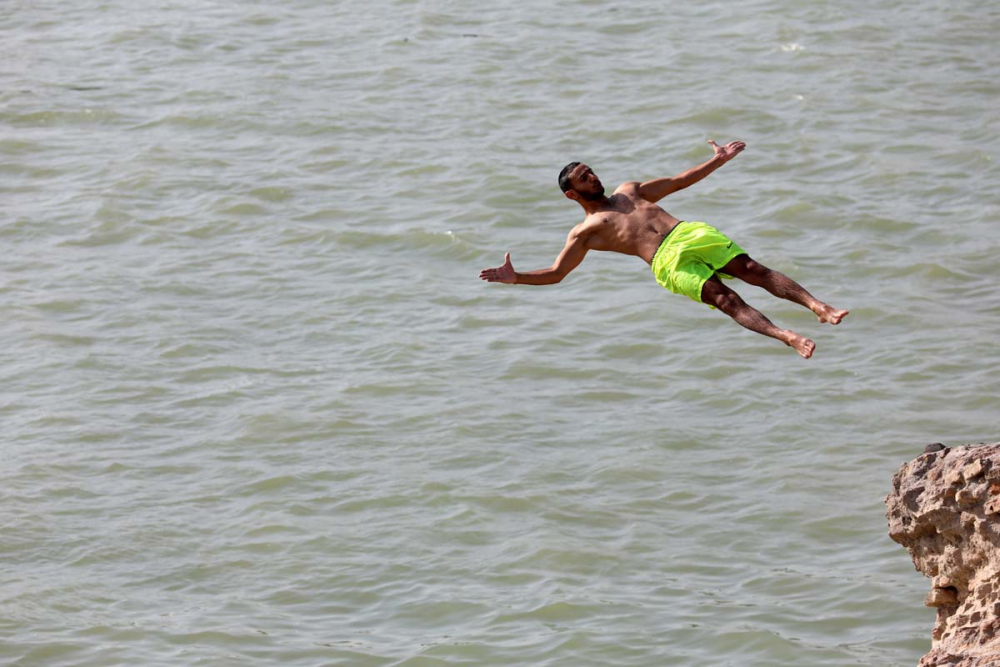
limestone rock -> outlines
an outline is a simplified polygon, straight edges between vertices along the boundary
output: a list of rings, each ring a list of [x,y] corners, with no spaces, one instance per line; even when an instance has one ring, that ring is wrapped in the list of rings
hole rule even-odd
[[[932,650],[919,662],[919,667],[1000,667],[1000,443],[952,448],[928,447],[924,454],[903,465],[893,478],[893,490],[886,499],[890,538],[908,549],[916,569],[931,579],[931,590],[924,602],[938,610],[932,637]]]

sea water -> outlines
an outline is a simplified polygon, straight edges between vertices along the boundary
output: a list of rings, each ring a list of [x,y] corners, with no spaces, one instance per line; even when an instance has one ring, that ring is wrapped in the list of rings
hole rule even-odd
[[[934,611],[921,606],[928,584],[886,534],[883,501],[895,469],[932,441],[951,445],[997,439],[1000,206],[999,5],[991,2],[567,2],[200,2],[13,1],[0,5],[0,662],[17,667],[139,665],[466,666],[910,666],[929,648]],[[676,174],[712,156],[706,140],[747,142],[747,150],[706,180],[661,202],[677,218],[707,221],[850,316],[837,328],[750,285],[732,284],[753,306],[818,343],[812,360],[737,326],[724,315],[662,290],[638,258],[593,252],[561,285],[538,288],[482,283],[477,274],[510,254],[519,271],[548,267],[582,212],[559,193],[555,178],[565,162],[586,161],[607,185]]]

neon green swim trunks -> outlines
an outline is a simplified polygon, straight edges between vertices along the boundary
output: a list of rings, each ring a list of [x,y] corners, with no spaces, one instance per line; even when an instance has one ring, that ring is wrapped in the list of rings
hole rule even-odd
[[[680,222],[667,236],[654,255],[651,264],[652,271],[658,283],[672,292],[685,295],[698,302],[702,303],[701,294],[704,283],[716,273],[725,278],[733,277],[719,272],[729,261],[747,251],[705,222]]]

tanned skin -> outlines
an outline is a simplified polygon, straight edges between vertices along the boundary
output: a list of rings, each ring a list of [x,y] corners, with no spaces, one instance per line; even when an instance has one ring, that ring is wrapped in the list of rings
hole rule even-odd
[[[710,140],[715,155],[704,163],[672,177],[622,183],[610,197],[606,196],[604,186],[589,166],[580,163],[569,173],[571,186],[564,195],[581,205],[586,215],[585,220],[570,231],[566,244],[551,267],[522,273],[515,270],[507,252],[503,265],[483,270],[479,277],[486,281],[512,284],[545,285],[557,283],[580,264],[589,250],[610,251],[639,257],[648,264],[666,236],[681,222],[657,204],[664,197],[699,182],[745,149],[744,142],[736,141],[721,146]],[[818,300],[792,279],[757,262],[743,253],[731,260],[721,271],[809,309],[824,323],[839,324],[849,311],[836,309]],[[704,284],[701,295],[703,302],[714,306],[748,329],[784,342],[805,358],[811,357],[816,347],[813,341],[792,331],[775,326],[767,317],[747,304],[715,275]]]

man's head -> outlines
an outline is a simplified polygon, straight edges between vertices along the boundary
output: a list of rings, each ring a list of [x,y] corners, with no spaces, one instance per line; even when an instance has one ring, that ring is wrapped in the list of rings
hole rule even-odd
[[[604,196],[605,190],[600,180],[588,166],[579,162],[571,162],[564,167],[559,175],[559,186],[568,198],[578,201],[582,200],[593,201],[601,200]]]

